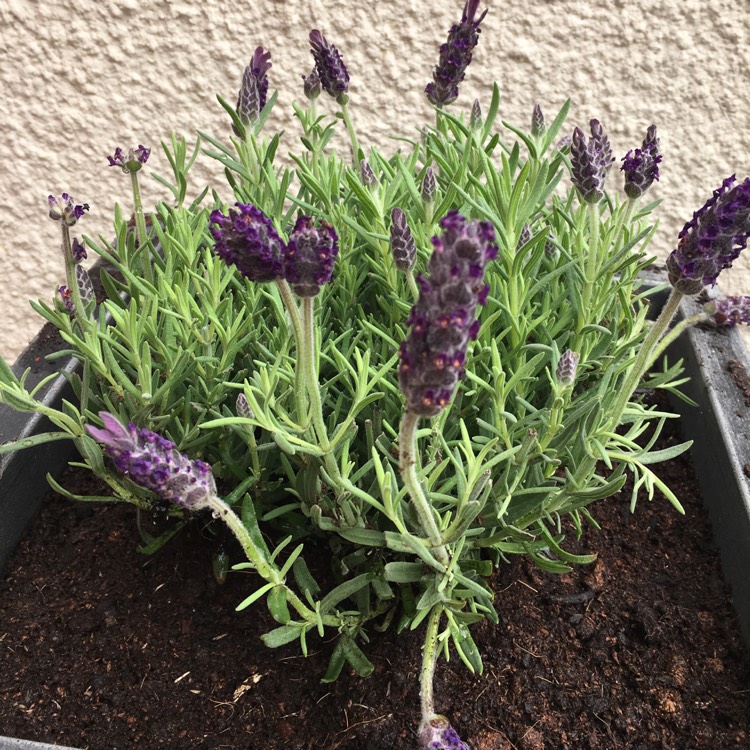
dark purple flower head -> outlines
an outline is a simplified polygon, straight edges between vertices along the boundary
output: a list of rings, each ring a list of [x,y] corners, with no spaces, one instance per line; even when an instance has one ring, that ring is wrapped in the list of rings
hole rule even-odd
[[[540,137],[546,132],[546,124],[543,112],[539,104],[535,103],[533,108],[531,122],[531,133],[533,136]]]
[[[107,157],[110,166],[118,166],[126,173],[134,173],[140,170],[142,165],[146,163],[150,155],[150,149],[140,144],[137,148],[130,148],[126,154],[121,148],[117,147],[113,155]]]
[[[629,151],[622,160],[621,171],[625,172],[625,182],[624,189],[629,198],[635,200],[645,193],[654,181],[659,181],[659,164],[662,160],[662,156],[659,150],[659,140],[656,134],[656,126],[652,125],[648,128],[646,136],[642,144],[642,148]]]
[[[470,750],[469,746],[463,742],[457,732],[450,724],[446,717],[439,715],[435,715],[432,719],[423,722],[420,728],[419,741],[419,746],[420,750]]]
[[[750,177],[735,186],[735,175],[726,179],[703,207],[694,213],[692,219],[686,223],[679,235],[679,243],[667,259],[667,267],[670,281],[677,290],[688,295],[696,294],[705,286],[715,284],[719,273],[724,269],[729,268],[745,246],[750,235]]]
[[[157,494],[164,500],[178,504],[190,510],[198,510],[206,506],[216,494],[216,488],[210,465],[200,460],[192,460],[186,455],[178,452],[174,444],[149,430],[137,428],[134,424],[123,426],[113,414],[100,411],[99,416],[104,425],[103,429],[86,425],[88,433],[103,445],[107,453],[111,456],[118,471],[127,476],[135,483]]]
[[[258,45],[251,60],[244,70],[241,86],[239,92],[236,108],[237,114],[245,125],[256,122],[267,100],[268,81],[267,74],[272,66],[271,60],[271,53]]]
[[[737,324],[750,325],[750,296],[728,296],[723,298],[709,300],[704,306],[704,312],[713,317],[715,323],[719,326],[732,327]]]
[[[460,22],[452,26],[449,32],[447,42],[441,45],[438,65],[433,69],[433,80],[425,87],[425,92],[432,105],[443,107],[453,102],[458,96],[458,86],[464,79],[466,70],[472,59],[472,53],[478,42],[480,25],[488,10],[475,19],[480,0],[467,0]]]
[[[442,237],[432,237],[433,252],[428,265],[429,277],[417,276],[421,291],[407,321],[411,328],[400,349],[401,361],[399,372],[400,387],[406,398],[408,410],[420,416],[433,417],[448,404],[458,382],[464,376],[464,366],[468,344],[478,333],[477,307],[486,303],[489,288],[483,279],[485,264],[497,256],[494,227],[488,222],[470,221],[454,210],[441,219]]]
[[[63,285],[58,288],[58,294],[62,303],[64,307],[68,312],[73,313],[74,311],[74,305],[72,297],[72,293],[69,287]]]
[[[48,195],[49,211],[50,218],[57,221],[61,221],[68,226],[73,226],[79,218],[83,217],[84,213],[89,210],[89,204],[76,204],[73,198],[68,193],[63,193],[58,198],[52,195]]]
[[[391,213],[391,219],[390,236],[392,255],[395,264],[398,269],[407,272],[413,268],[416,258],[416,251],[415,242],[409,226],[406,219],[406,216],[402,209],[395,207]]]
[[[573,176],[572,181],[579,191],[580,196],[585,202],[594,204],[599,202],[604,196],[604,184],[606,177],[605,159],[602,154],[601,143],[593,137],[587,141],[586,137],[580,128],[575,128],[572,136],[570,156]]]
[[[309,99],[312,100],[316,99],[320,94],[322,89],[321,86],[321,82],[317,72],[317,68],[313,67],[312,72],[306,78],[303,74],[303,88],[305,96]]]
[[[310,32],[309,39],[311,47],[311,51],[315,61],[316,70],[322,87],[329,95],[340,102],[345,101],[350,79],[345,65],[338,50],[334,45],[330,45],[319,30],[315,29]]]
[[[254,206],[249,204],[236,203],[236,209],[229,209],[227,216],[217,210],[211,213],[210,220],[213,225],[210,230],[215,242],[215,250],[221,259],[228,264],[234,264],[242,275],[250,280],[262,283],[274,281],[283,277],[284,269],[282,260],[284,245],[270,219]]]
[[[79,263],[87,258],[87,252],[83,244],[77,238],[73,238],[71,245],[71,250],[72,256],[74,263],[78,264]]]
[[[333,266],[338,253],[338,238],[334,229],[329,223],[322,221],[316,227],[311,217],[302,215],[298,218],[284,253],[284,268],[285,278],[300,297],[314,297],[320,292],[320,288],[332,279]]]

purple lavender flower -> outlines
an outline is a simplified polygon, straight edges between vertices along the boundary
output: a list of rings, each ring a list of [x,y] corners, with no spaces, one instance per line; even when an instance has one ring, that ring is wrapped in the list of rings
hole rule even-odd
[[[68,193],[62,193],[60,197],[49,195],[48,198],[50,218],[57,221],[61,221],[68,226],[73,226],[89,209],[89,204],[76,204],[73,198]]]
[[[135,483],[155,493],[165,500],[182,506],[190,510],[198,510],[206,506],[216,494],[216,488],[210,465],[200,460],[192,460],[188,456],[177,451],[175,445],[152,431],[138,428],[131,423],[124,427],[113,414],[100,411],[99,416],[104,425],[104,429],[85,426],[90,435],[104,445],[106,452],[111,456],[118,471],[127,476]]]
[[[210,216],[211,223],[218,226],[211,226],[210,230],[215,242],[215,250],[221,259],[228,264],[234,264],[242,275],[250,280],[262,283],[274,281],[283,277],[284,271],[282,256],[285,247],[270,219],[254,206],[237,202],[236,209],[228,209],[228,216],[217,210],[213,211]]]
[[[580,354],[567,348],[560,358],[558,362],[556,373],[556,379],[559,385],[565,388],[570,387],[575,383]]]
[[[329,223],[322,221],[316,227],[311,217],[302,215],[298,218],[284,253],[284,276],[297,294],[302,297],[314,297],[320,292],[320,288],[331,280],[334,263],[338,253],[338,238],[334,229]]]
[[[134,173],[140,170],[142,165],[146,163],[151,153],[149,149],[140,144],[136,149],[130,148],[126,154],[120,147],[117,147],[113,155],[107,157],[110,166],[118,166],[126,173]]]
[[[728,296],[722,298],[709,300],[704,306],[704,312],[713,318],[717,326],[732,327],[737,324],[750,325],[750,296]]]
[[[419,736],[420,750],[470,750],[470,747],[462,741],[456,730],[452,727],[446,717],[441,715],[436,715],[428,721],[422,723]]]
[[[322,89],[320,78],[318,75],[317,68],[313,67],[312,72],[306,78],[303,74],[303,89],[306,97],[311,100],[315,100],[320,94]]]
[[[390,236],[392,256],[395,264],[397,268],[405,272],[409,271],[413,268],[416,258],[416,251],[415,242],[409,226],[406,219],[406,216],[402,209],[395,207],[391,213],[391,219]]]
[[[330,45],[319,30],[315,29],[310,32],[309,39],[311,47],[311,51],[315,61],[316,70],[322,87],[328,94],[340,103],[345,102],[350,78],[345,65],[338,50],[334,45]]]
[[[244,70],[242,81],[237,100],[236,110],[242,122],[247,125],[256,122],[267,100],[268,81],[267,73],[273,65],[270,61],[271,53],[264,50],[263,46],[258,46],[255,51],[251,60]]]
[[[476,319],[477,306],[486,304],[489,287],[483,280],[484,267],[487,261],[497,256],[494,227],[489,222],[469,221],[453,209],[440,221],[444,236],[431,238],[434,250],[429,262],[429,278],[416,277],[422,291],[406,323],[412,327],[400,349],[401,363],[399,371],[400,387],[406,398],[408,410],[420,416],[433,417],[449,403],[459,379],[463,378],[466,353],[469,341],[477,337],[480,322]]]
[[[73,238],[71,245],[71,250],[72,256],[74,263],[78,264],[83,260],[87,258],[87,252],[83,244],[79,242],[78,238]]]
[[[615,160],[608,138],[604,132],[601,123],[593,118],[590,122],[591,137],[591,141],[597,154],[599,163],[606,174]]]
[[[724,269],[729,268],[745,246],[750,235],[750,177],[735,186],[735,175],[726,179],[704,206],[694,213],[692,218],[679,233],[679,243],[667,259],[667,267],[670,281],[677,290],[687,295],[697,294],[704,286],[715,284],[719,273]]]
[[[63,285],[58,288],[58,293],[61,302],[64,307],[68,312],[73,313],[74,311],[74,304],[72,298],[72,293],[69,287]]]
[[[546,131],[546,122],[541,107],[538,103],[535,103],[533,108],[531,122],[531,134],[536,137],[542,136]]]
[[[425,87],[425,92],[432,105],[443,107],[453,102],[458,96],[458,86],[464,79],[466,70],[472,59],[472,53],[478,42],[480,25],[486,14],[487,10],[475,21],[475,17],[479,4],[479,0],[467,0],[459,23],[452,26],[449,32],[447,42],[441,45],[438,65],[433,69],[433,80]]]
[[[588,142],[581,128],[574,128],[571,144],[571,163],[573,175],[572,182],[578,188],[580,196],[585,202],[595,204],[599,202],[604,196],[604,184],[606,177],[606,154],[603,155],[601,142],[593,137]]]
[[[635,200],[645,193],[654,181],[659,181],[659,171],[658,164],[663,160],[659,150],[659,140],[656,133],[656,125],[651,125],[642,144],[642,148],[629,151],[622,159],[623,163],[621,169],[625,174],[625,182],[624,189],[629,198]]]

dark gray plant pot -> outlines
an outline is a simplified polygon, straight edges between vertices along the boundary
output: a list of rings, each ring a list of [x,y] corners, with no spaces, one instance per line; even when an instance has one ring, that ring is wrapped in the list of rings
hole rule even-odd
[[[696,471],[708,509],[726,580],[730,587],[744,640],[750,648],[750,485],[750,359],[738,332],[732,328],[726,332],[693,328],[682,335],[669,351],[670,359],[683,358],[690,381],[683,389],[699,406],[693,407],[675,399],[673,407],[682,417],[685,435],[694,439],[692,454]],[[47,491],[46,473],[59,474],[72,456],[72,442],[60,441],[45,444],[0,458],[0,570],[24,533],[25,528],[38,510]],[[75,360],[61,360],[53,366],[43,360],[44,356],[54,350],[43,336],[38,336],[16,362],[14,370],[19,373],[31,366],[33,372],[29,382],[37,382],[54,370],[71,372],[78,366]],[[53,429],[46,418],[18,413],[0,403],[0,443]],[[0,750],[71,750],[75,749],[0,736]],[[61,375],[47,390],[45,402],[56,406],[73,393]],[[680,311],[686,317],[699,309],[693,301],[685,300]],[[747,383],[745,392],[739,385],[744,377]]]

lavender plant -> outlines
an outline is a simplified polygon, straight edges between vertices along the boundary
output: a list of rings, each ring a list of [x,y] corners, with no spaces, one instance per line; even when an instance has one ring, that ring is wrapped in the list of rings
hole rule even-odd
[[[528,555],[544,570],[559,574],[595,556],[570,554],[563,540],[592,518],[589,505],[622,489],[628,471],[635,477],[631,503],[660,492],[680,511],[679,501],[652,467],[684,451],[690,443],[654,451],[654,442],[668,414],[633,397],[638,385],[674,390],[681,383],[679,365],[648,375],[667,344],[687,326],[712,316],[723,324],[748,321],[746,298],[709,302],[701,315],[669,328],[680,298],[698,293],[732,263],[750,235],[750,181],[727,181],[685,227],[667,264],[674,291],[656,323],[647,321],[649,291],[642,291],[638,274],[650,264],[651,214],[657,204],[641,205],[662,160],[654,125],[639,149],[627,151],[618,185],[611,144],[599,120],[559,141],[569,104],[549,121],[535,104],[530,131],[498,121],[499,89],[494,85],[485,113],[477,103],[462,115],[451,112],[486,15],[470,0],[442,48],[426,97],[440,110],[435,122],[391,156],[361,147],[348,110],[349,74],[341,54],[317,29],[309,34],[315,69],[304,78],[294,110],[302,126],[302,148],[286,167],[276,160],[282,134],[264,132],[278,94],[269,95],[270,52],[258,46],[242,78],[236,108],[219,96],[235,134],[223,139],[202,132],[192,151],[176,136],[162,146],[175,175],[156,178],[173,196],[145,215],[137,182],[149,149],[116,150],[108,161],[131,175],[135,232],[117,209],[113,240],[71,240],[69,231],[89,209],[66,195],[50,198],[49,215],[61,225],[66,278],[56,304],[37,302],[34,307],[57,327],[83,369],[71,378],[79,402],[55,411],[38,398],[46,383],[31,391],[0,362],[0,399],[22,411],[40,411],[58,428],[0,452],[48,440],[73,439],[85,464],[109,485],[115,498],[146,509],[170,502],[174,526],[160,539],[144,538],[144,550],[153,551],[183,525],[207,512],[228,526],[240,545],[235,570],[252,569],[259,577],[240,609],[265,599],[278,626],[262,637],[270,648],[335,635],[326,681],[336,679],[346,663],[363,676],[374,669],[364,650],[371,627],[424,631],[419,742],[422,748],[467,748],[436,704],[432,683],[439,656],[456,654],[472,672],[483,670],[470,627],[484,619],[497,623],[499,603],[487,578],[513,555]],[[201,148],[224,167],[228,184],[186,204],[189,171]],[[87,251],[107,261],[99,275],[107,298],[98,308],[79,262]],[[335,579],[318,582],[305,561],[323,539]],[[343,120],[354,156],[349,168],[330,145],[339,120]],[[340,112],[319,112],[329,100]]]

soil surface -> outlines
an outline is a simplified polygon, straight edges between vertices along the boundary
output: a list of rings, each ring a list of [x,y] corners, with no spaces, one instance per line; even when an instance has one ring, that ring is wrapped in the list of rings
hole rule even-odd
[[[341,749],[412,750],[416,747],[421,630],[402,637],[374,633],[365,649],[377,672],[366,680],[346,672],[333,684],[320,683],[333,644],[312,639],[310,656],[305,660],[293,645],[272,652],[262,645],[258,636],[275,626],[263,604],[236,614],[234,607],[258,585],[247,573],[231,573],[223,586],[210,573],[214,548],[198,521],[151,558],[139,554],[135,510],[127,506],[74,504],[52,495],[10,563],[0,587],[0,734],[95,750]],[[640,501],[634,515],[629,514],[629,492],[592,506],[602,529],[589,528],[573,550],[599,552],[598,562],[561,577],[543,573],[524,559],[515,559],[494,577],[500,625],[480,624],[473,631],[486,666],[484,676],[471,675],[457,658],[438,664],[435,702],[475,750],[672,750],[750,748],[750,672],[688,457],[662,465],[659,472],[683,502],[687,516],[680,516],[666,500]],[[85,476],[69,474],[62,483],[77,491],[99,493]]]

